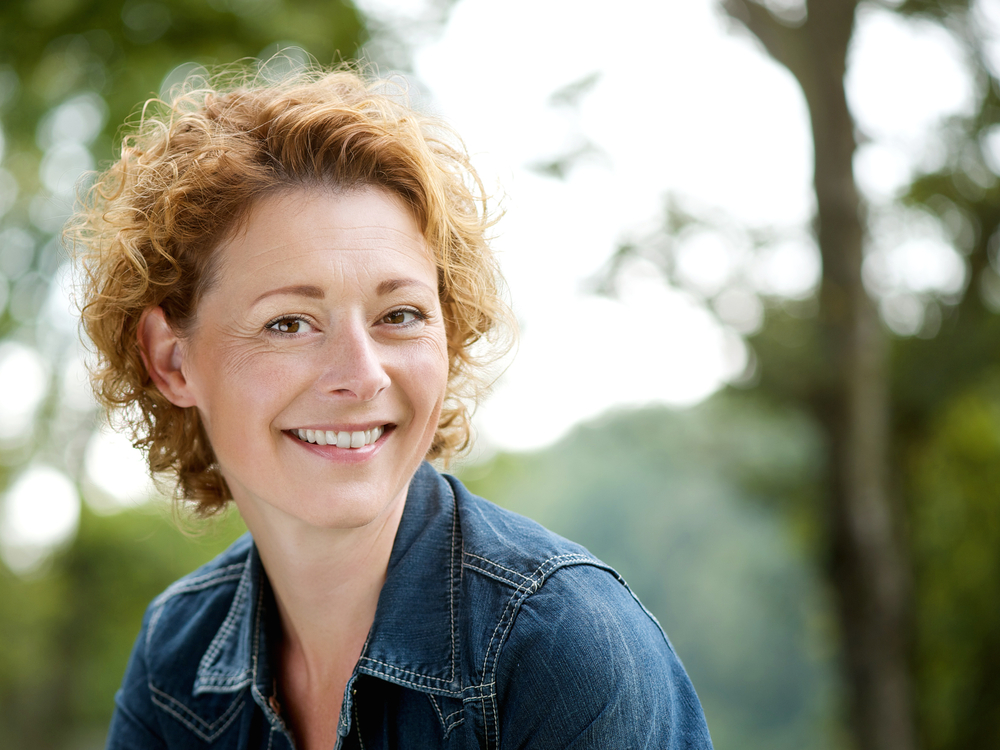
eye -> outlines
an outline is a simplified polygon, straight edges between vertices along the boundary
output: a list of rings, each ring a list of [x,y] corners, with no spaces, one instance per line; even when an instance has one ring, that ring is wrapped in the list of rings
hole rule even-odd
[[[411,324],[419,320],[426,319],[423,314],[413,309],[405,308],[390,311],[381,321],[391,325],[403,326]]]
[[[309,323],[303,318],[294,316],[284,316],[267,323],[266,328],[272,331],[285,334],[297,334],[307,332],[311,327]]]

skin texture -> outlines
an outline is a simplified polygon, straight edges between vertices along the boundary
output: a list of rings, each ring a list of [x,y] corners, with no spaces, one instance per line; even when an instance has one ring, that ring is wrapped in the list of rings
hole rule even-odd
[[[176,406],[197,407],[236,505],[253,534],[273,587],[283,628],[280,671],[283,712],[301,747],[332,747],[343,692],[370,628],[410,479],[429,448],[437,425],[448,377],[446,333],[437,292],[437,269],[415,220],[399,199],[378,187],[339,192],[305,187],[267,197],[252,209],[247,223],[217,249],[220,273],[199,304],[194,325],[184,337],[176,334],[158,307],[146,311],[140,325],[140,343],[154,383]],[[385,434],[374,444],[355,449],[307,444],[289,432],[298,429],[358,431],[385,425]]]

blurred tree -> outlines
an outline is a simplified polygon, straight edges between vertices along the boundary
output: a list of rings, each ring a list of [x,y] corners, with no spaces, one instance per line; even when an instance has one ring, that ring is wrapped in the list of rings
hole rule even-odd
[[[757,364],[756,383],[771,399],[811,414],[822,431],[826,453],[822,523],[827,573],[837,599],[853,733],[860,750],[910,750],[918,745],[917,728],[932,748],[996,745],[1000,730],[981,713],[963,729],[955,717],[969,715],[954,698],[918,714],[946,694],[940,682],[942,656],[954,649],[959,638],[978,637],[975,647],[965,643],[963,667],[976,671],[983,662],[997,665],[996,640],[966,620],[963,633],[927,625],[942,620],[932,607],[944,600],[942,574],[922,558],[950,538],[925,525],[943,506],[927,490],[928,474],[916,470],[916,456],[961,454],[954,427],[939,435],[944,415],[960,409],[967,392],[994,377],[1000,358],[1000,233],[1000,184],[984,145],[1000,121],[1000,85],[985,56],[989,39],[979,24],[983,10],[969,0],[914,0],[861,3],[856,0],[722,0],[723,10],[796,77],[809,109],[814,146],[815,236],[823,267],[817,298],[800,302],[767,298],[764,326],[749,338]],[[965,262],[971,293],[910,296],[925,324],[908,337],[891,337],[879,316],[889,307],[866,287],[863,270],[870,227],[868,207],[860,195],[852,169],[860,133],[846,100],[844,78],[859,6],[873,7],[938,24],[963,46],[978,90],[973,114],[948,120],[941,137],[949,152],[933,173],[917,176],[902,202],[937,216]],[[692,223],[716,224],[672,207],[662,232],[641,242],[624,244],[610,263],[609,279],[636,256],[651,260],[676,283],[675,256],[680,236]],[[999,564],[1000,534],[992,523],[979,531],[992,541],[967,559],[979,570]],[[996,500],[968,481],[950,489],[968,511],[980,513]],[[744,229],[746,246],[761,248],[776,238]],[[987,695],[996,695],[997,677],[979,670],[979,687]],[[949,566],[948,575],[961,576],[959,566]]]

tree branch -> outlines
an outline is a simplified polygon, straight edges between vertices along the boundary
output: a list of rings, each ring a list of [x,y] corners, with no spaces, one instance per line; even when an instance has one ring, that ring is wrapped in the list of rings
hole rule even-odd
[[[726,14],[739,23],[758,39],[773,58],[786,67],[801,81],[803,72],[801,50],[805,39],[804,24],[795,28],[782,22],[763,6],[752,0],[722,0],[721,5]]]

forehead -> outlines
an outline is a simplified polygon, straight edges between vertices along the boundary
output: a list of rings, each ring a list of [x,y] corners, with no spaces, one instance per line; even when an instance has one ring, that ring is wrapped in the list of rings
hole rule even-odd
[[[435,260],[413,214],[399,197],[384,188],[367,186],[348,190],[334,190],[322,187],[291,188],[266,196],[255,203],[239,226],[218,245],[215,261],[222,279],[238,277],[264,282],[276,276],[324,270],[336,273],[371,273],[396,267],[413,272],[421,271],[436,275]]]

